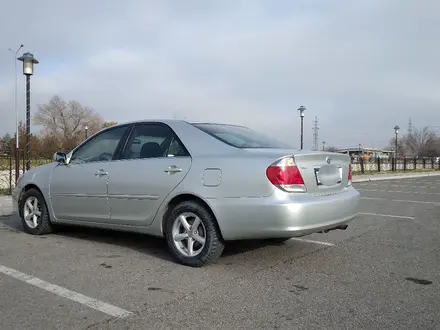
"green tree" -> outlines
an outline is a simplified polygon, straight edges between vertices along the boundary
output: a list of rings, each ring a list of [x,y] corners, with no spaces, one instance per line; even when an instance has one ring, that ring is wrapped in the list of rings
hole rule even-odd
[[[10,134],[8,133],[6,134],[5,134],[1,140],[0,151],[5,154],[10,154],[12,149],[13,140]]]

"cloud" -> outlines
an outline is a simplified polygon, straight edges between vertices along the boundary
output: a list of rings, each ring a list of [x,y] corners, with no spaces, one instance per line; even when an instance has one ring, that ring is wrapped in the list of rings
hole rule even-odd
[[[422,5],[409,0],[329,1],[320,0],[284,1],[233,1],[211,2],[191,0],[187,1],[139,1],[116,2],[79,0],[74,3],[62,3],[50,0],[40,1],[34,10],[22,14],[20,8],[31,1],[3,5],[9,14],[0,24],[0,29],[9,31],[5,39],[6,48],[22,43],[40,62],[32,79],[32,105],[45,102],[55,93],[93,107],[108,120],[124,121],[139,118],[168,118],[174,116],[183,118],[244,124],[264,131],[281,139],[299,142],[299,116],[296,110],[300,105],[306,105],[305,145],[312,147],[312,128],[314,117],[318,116],[320,127],[320,140],[325,140],[327,145],[350,146],[364,145],[385,146],[393,135],[393,127],[397,124],[404,128],[410,116],[416,126],[425,126],[440,121],[439,103],[440,67],[437,63],[440,53],[435,34],[440,25],[436,17],[440,4],[433,0],[425,0]],[[15,117],[13,112],[14,78],[12,54],[5,50],[0,56],[0,134],[13,130]],[[24,78],[20,76],[19,109],[24,117]]]

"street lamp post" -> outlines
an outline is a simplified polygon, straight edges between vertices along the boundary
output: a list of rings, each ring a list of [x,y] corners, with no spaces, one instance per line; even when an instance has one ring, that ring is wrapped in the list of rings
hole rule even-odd
[[[395,134],[395,151],[394,156],[395,160],[397,159],[398,143],[398,135],[400,128],[397,124],[394,128]]]
[[[86,123],[85,128],[85,139],[89,138],[88,137],[88,126]]]
[[[16,59],[23,62],[23,73],[26,77],[26,170],[28,171],[30,168],[30,76],[33,75],[34,64],[40,63],[34,58],[33,54],[28,52]]]
[[[301,151],[303,148],[303,135],[304,129],[303,125],[304,119],[304,113],[306,109],[305,107],[301,105],[297,110],[300,112],[301,124],[301,141],[300,146],[301,144]]]
[[[15,86],[14,107],[15,108],[16,122],[15,124],[16,128],[16,136],[15,141],[16,139],[15,148],[15,182],[17,182],[19,177],[20,167],[19,156],[19,126],[17,102],[18,89],[17,72],[17,60],[16,62],[17,55],[19,51],[24,45],[22,44],[15,52],[11,49],[9,48],[8,50],[13,53],[14,57],[14,66]]]

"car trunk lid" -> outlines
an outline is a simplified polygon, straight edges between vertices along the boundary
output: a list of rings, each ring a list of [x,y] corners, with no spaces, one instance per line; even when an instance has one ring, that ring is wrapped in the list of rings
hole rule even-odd
[[[274,161],[286,157],[293,157],[303,179],[307,193],[324,194],[331,194],[339,192],[349,185],[348,178],[350,159],[348,155],[330,152],[318,151],[309,151],[290,149],[250,149],[245,149],[246,153],[266,155]]]

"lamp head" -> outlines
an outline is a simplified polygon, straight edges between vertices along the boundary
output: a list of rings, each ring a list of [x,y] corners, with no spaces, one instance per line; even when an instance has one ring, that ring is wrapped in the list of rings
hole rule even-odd
[[[23,62],[23,74],[26,75],[33,75],[34,65],[39,63],[39,61],[34,58],[33,54],[32,54],[28,52],[26,53],[25,53],[20,57],[16,59]]]

